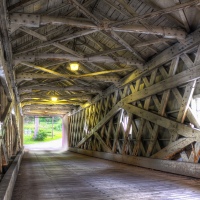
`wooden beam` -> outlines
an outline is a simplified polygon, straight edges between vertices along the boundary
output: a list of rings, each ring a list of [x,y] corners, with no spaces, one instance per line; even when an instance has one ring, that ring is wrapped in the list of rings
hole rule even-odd
[[[91,20],[96,24],[100,24],[100,22],[98,18],[95,17],[97,16],[95,16],[90,12],[83,6],[78,2],[75,0],[69,0],[70,3],[78,10],[87,17]]]
[[[30,35],[39,39],[43,41],[47,41],[48,40],[46,36],[40,34],[35,31],[32,30],[26,27],[21,27],[18,29]]]
[[[79,94],[72,95],[74,94],[70,95],[53,95],[54,96],[58,98],[60,100],[76,99],[83,100],[91,100],[92,95],[91,97],[91,95]],[[24,94],[20,96],[21,98],[21,102],[27,99],[36,99],[34,98],[41,99],[51,99],[51,97],[52,95],[47,95],[43,94],[45,95],[37,94]]]
[[[96,131],[94,134],[94,135],[98,140],[99,142],[102,146],[105,152],[112,153],[112,151],[106,144],[102,139]]]
[[[181,152],[182,150],[196,140],[192,139],[194,138],[181,138],[171,143],[164,148],[158,152],[151,156],[151,158],[162,159],[170,159],[177,153]]]
[[[111,26],[122,26],[122,25],[131,23],[142,20],[149,19],[153,17],[160,16],[170,13],[187,8],[195,6],[198,4],[199,4],[199,0],[192,0],[192,1],[180,4],[181,5],[176,5],[171,7],[165,8],[158,11],[156,11],[149,13],[127,19],[120,22],[111,23]]]
[[[78,53],[75,51],[57,42],[56,42],[52,44],[54,45],[52,46],[54,46],[62,50],[75,56],[83,58],[83,55],[79,54],[81,53]]]
[[[144,62],[145,61],[139,53],[132,47],[121,37],[116,33],[114,31],[110,31],[112,38],[113,38],[120,44],[125,47],[128,51],[132,52],[135,57]]]
[[[25,80],[42,79],[54,79],[61,78],[61,79],[64,77],[59,77],[55,75],[51,74],[47,74],[31,73],[20,73],[16,75],[16,80],[18,83]],[[78,78],[75,77],[71,77],[69,74],[70,78],[65,78],[63,79],[74,80],[79,79],[89,81],[96,81],[107,82],[111,82],[115,83],[119,81],[119,77],[117,76],[112,76],[108,75],[104,76],[100,75],[97,76],[79,77],[76,75]]]
[[[166,79],[140,91],[139,91],[128,96],[123,99],[122,102],[127,103],[131,102],[148,97],[149,96],[153,95],[168,89],[174,88],[197,79],[200,77],[200,65],[198,65],[190,69],[184,71]]]
[[[182,10],[179,10],[179,15],[181,19],[182,23],[183,21],[184,26],[188,33],[189,31],[190,33],[190,28],[187,18],[185,14],[184,9],[180,9]],[[181,4],[180,0],[174,0],[174,1],[177,5]]]
[[[133,48],[143,47],[151,45],[165,42],[169,41],[173,41],[173,39],[167,38],[162,38],[158,39],[154,39],[142,42],[136,43],[137,44],[133,45]],[[99,52],[88,55],[90,57],[94,56],[98,56],[105,55],[113,53],[120,51],[123,51],[127,49],[124,47],[117,47],[119,48],[107,49],[109,50],[99,51]]]
[[[11,12],[13,12],[17,10],[30,4],[32,4],[38,1],[39,0],[22,0],[8,7],[8,11]]]
[[[81,28],[86,28],[98,30],[103,30],[108,31],[112,29],[114,31],[140,33],[157,35],[161,35],[167,38],[185,39],[187,33],[183,30],[175,28],[150,25],[151,29],[149,29],[141,25],[136,24],[132,25],[126,25],[119,27],[114,26],[112,25],[108,28],[108,23],[112,24],[110,23],[112,22],[100,22],[104,25],[102,26],[98,26],[93,23],[93,21],[87,20],[84,19],[86,18],[66,18],[50,16],[29,14],[21,13],[20,14],[16,13],[12,13],[10,16],[10,22],[24,26],[34,27],[38,27],[41,25],[45,25],[51,23],[55,25],[66,25]],[[31,20],[23,20],[26,19],[28,18]]]
[[[192,98],[195,88],[196,84],[196,80],[193,81],[187,84],[186,88],[185,89],[184,95],[183,95],[180,109],[177,117],[177,121],[181,123],[184,123],[184,121],[186,117],[187,111],[191,102]]]
[[[22,62],[20,63],[29,67],[43,71],[54,75],[60,77],[69,79],[73,78],[74,79],[89,77],[96,76],[104,74],[119,72],[126,71],[126,70],[128,71],[133,69],[132,67],[120,69],[113,70],[101,71],[87,74],[77,75],[72,75],[62,74],[46,68],[38,66],[35,65],[27,62]]]
[[[60,87],[46,86],[40,85],[42,86],[27,86],[19,87],[19,93],[21,94],[23,92],[27,92],[25,91],[32,92],[32,90],[39,90],[56,91],[88,91],[92,93],[101,93],[102,95],[102,90],[98,88],[94,87],[82,86],[78,86],[74,85],[65,87]]]
[[[188,36],[185,40],[185,44],[177,43],[174,45],[163,51],[163,52],[156,56],[144,65],[144,70],[136,70],[131,74],[127,76],[120,81],[119,87],[122,87],[129,83],[134,81],[138,79],[140,77],[144,76],[148,74],[153,70],[159,67],[163,64],[166,63],[171,60],[175,57],[180,55],[192,49],[197,46],[200,42],[200,28],[189,35],[188,35]]]
[[[146,155],[148,158],[151,154],[155,145],[158,144],[157,140],[159,128],[160,127],[156,124],[155,124],[151,133],[151,139],[148,146],[146,154]],[[170,90],[165,90],[162,96],[161,102],[159,107],[158,110],[158,114],[162,116],[166,115],[165,114],[165,111],[170,94],[171,90],[169,89]],[[178,65],[179,61],[179,57],[177,55],[177,57],[173,59],[170,66],[169,73],[164,78],[170,77],[175,75]]]
[[[6,2],[7,1],[3,0],[0,5],[0,14],[1,12],[0,19],[1,23],[0,24],[0,33],[1,37],[0,48],[1,49],[0,56],[1,64],[3,65],[1,68],[2,76],[3,84],[7,85],[5,88],[6,91],[7,89],[7,93],[11,93],[11,98],[10,100],[14,98],[13,91],[14,91],[17,103],[21,102],[20,101],[20,100],[14,77],[13,62],[12,49],[10,40],[7,27],[8,27],[7,8]],[[10,87],[12,87],[12,91],[11,89]]]
[[[68,105],[66,104],[73,105],[81,105],[81,103],[79,102],[74,102],[76,101],[72,102],[74,101],[61,102],[63,101],[59,102],[45,101],[25,101],[27,102],[22,102],[21,105],[21,107],[23,107],[27,105],[34,105],[38,104],[41,105]]]
[[[187,138],[189,138],[193,140],[194,141],[200,141],[200,130],[196,129],[194,129],[190,127],[167,118],[161,116],[148,111],[142,109],[138,107],[128,104],[120,104],[119,102],[120,107],[140,117],[158,125],[167,129],[171,131],[175,131],[178,134]]]
[[[124,110],[122,109],[121,109],[117,117],[118,118],[117,121],[116,130],[113,129],[114,141],[113,140],[112,152],[115,153],[116,153],[117,148],[118,144],[119,135],[121,128],[121,121],[123,114]]]
[[[13,102],[9,101],[8,102],[2,115],[0,121],[3,123],[7,117],[8,115],[9,113],[10,115],[10,111],[12,103]]]
[[[126,154],[127,152],[127,147],[129,140],[129,134],[131,129],[132,123],[132,115],[133,117],[132,113],[129,113],[129,111],[127,116],[128,118],[127,125],[126,129],[124,133],[124,140],[122,148],[122,154]]]
[[[100,56],[84,57],[82,58],[74,56],[70,54],[53,54],[47,53],[49,54],[31,54],[33,55],[22,54],[19,56],[15,56],[15,65],[25,61],[31,62],[29,61],[34,62],[38,59],[55,59],[68,60],[78,62],[83,61],[91,63],[91,62],[102,63],[120,63],[128,65],[133,65],[140,66],[142,67],[144,63],[143,62],[136,59],[129,59],[121,57],[116,58],[116,60],[108,56]]]
[[[69,41],[79,37],[84,36],[91,34],[95,32],[97,32],[97,30],[93,30],[89,29],[88,31],[88,29],[86,30],[78,31],[74,33],[69,34],[69,33],[63,36],[63,35],[54,39],[50,40],[49,40],[46,42],[41,43],[33,46],[34,47],[29,47],[24,49],[24,47],[19,49],[19,48],[15,51],[13,52],[16,54],[26,53],[32,51],[33,51],[39,48],[52,45],[55,42],[60,42]]]
[[[82,145],[90,138],[91,138],[94,133],[106,123],[121,109],[117,103],[106,115],[103,119],[99,121],[97,125],[89,132],[92,132],[88,134],[83,138],[82,139],[77,145],[76,147],[80,147]]]

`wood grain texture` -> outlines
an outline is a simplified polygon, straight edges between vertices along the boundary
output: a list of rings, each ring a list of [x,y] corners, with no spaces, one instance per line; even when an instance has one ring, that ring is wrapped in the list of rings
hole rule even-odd
[[[56,200],[64,199],[75,200],[84,200],[88,199],[95,200],[102,200],[141,199],[157,200],[166,199],[164,200],[173,199],[186,200],[191,199],[195,200],[199,199],[200,194],[199,187],[200,181],[196,179],[146,169],[113,162],[69,152],[65,153],[61,153],[46,151],[30,151],[25,153],[17,179],[12,199],[15,200],[43,200],[47,199]]]

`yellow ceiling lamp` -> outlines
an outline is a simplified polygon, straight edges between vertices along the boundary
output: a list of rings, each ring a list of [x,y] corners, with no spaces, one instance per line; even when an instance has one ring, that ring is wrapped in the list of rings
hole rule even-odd
[[[70,65],[70,70],[73,71],[77,71],[79,68],[79,63],[75,62],[71,62]]]
[[[56,97],[51,97],[51,100],[55,102],[59,99]]]

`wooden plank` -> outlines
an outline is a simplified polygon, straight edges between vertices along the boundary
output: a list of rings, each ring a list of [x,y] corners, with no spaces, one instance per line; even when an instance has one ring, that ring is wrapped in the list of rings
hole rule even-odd
[[[166,189],[166,185],[158,191],[158,189],[166,178],[167,176],[167,182],[169,181],[169,177],[171,177],[170,173],[184,175],[176,178],[173,174],[173,180],[175,181],[176,187],[180,183],[180,187],[181,186],[189,184],[185,189],[181,190],[177,196],[171,195],[177,192],[177,187],[174,191],[174,184],[172,184],[172,190],[168,190],[163,197],[158,196],[158,199],[166,199],[167,196],[171,199],[177,198],[178,199],[188,199],[188,195],[183,195],[183,193],[186,194],[186,189],[191,189],[191,185],[194,184],[196,189],[195,191],[198,191],[198,187],[195,180],[190,177],[200,178],[200,165],[192,163],[183,162],[179,162],[172,160],[164,160],[133,156],[125,155],[119,155],[101,152],[97,152],[73,148],[68,149],[73,152],[80,153],[76,155],[82,154],[112,161],[123,163],[140,167],[141,168],[131,169],[131,174],[121,183],[124,188],[124,184],[128,182],[129,184],[126,188],[129,187],[130,186],[130,182],[133,183],[134,189],[134,194],[126,199],[130,199],[134,196],[134,198],[141,199],[149,199],[149,196],[140,195],[143,190],[146,195],[148,188],[150,193],[152,192],[152,188],[156,187],[149,187],[153,177],[160,176],[159,171],[161,171],[170,172],[163,175],[159,182],[157,180],[152,183],[158,183],[158,187],[155,191],[157,193],[150,197],[150,199],[155,199],[156,195],[162,193]],[[144,173],[141,172],[136,175],[141,175],[141,176],[136,183],[134,183],[135,177],[132,176],[136,169],[143,170],[142,168],[155,169],[148,171],[156,174],[152,175],[144,176]],[[144,186],[142,183],[142,189],[139,190],[135,190],[135,187],[141,182],[144,177],[148,177],[145,181],[146,185],[146,189],[144,190]],[[125,165],[121,165],[123,170],[117,170],[116,175],[122,172],[129,173],[129,169],[125,170]],[[119,197],[119,192],[117,195],[119,198],[117,199],[123,199],[125,194],[127,193],[127,189],[123,194],[123,195]],[[194,199],[194,194],[195,193],[191,192],[191,199]],[[134,180],[128,181],[128,177],[133,177],[133,179]],[[180,182],[180,178],[186,180],[184,185],[183,180]],[[103,160],[99,160],[101,167]],[[80,171],[81,167],[77,167],[77,171]],[[199,194],[197,194],[196,198],[199,199]],[[189,179],[193,183],[188,183]],[[128,188],[128,193],[132,189]],[[86,161],[89,159],[80,159]],[[184,177],[182,176],[189,176],[189,178]],[[77,158],[79,163],[81,161]],[[106,187],[107,191],[111,191],[107,189],[107,185]],[[99,171],[98,174],[102,174]],[[134,195],[138,195],[138,198]],[[153,171],[155,170],[160,170],[158,171]],[[119,177],[124,177],[123,175]],[[124,191],[123,189],[120,193]],[[140,191],[139,195],[138,192]],[[86,165],[89,166],[89,164]],[[104,179],[105,181],[105,176]],[[102,188],[102,183],[101,186]]]

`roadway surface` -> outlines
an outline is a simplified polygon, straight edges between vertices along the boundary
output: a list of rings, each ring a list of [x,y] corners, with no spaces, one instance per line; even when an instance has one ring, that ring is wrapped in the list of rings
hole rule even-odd
[[[140,199],[151,200],[173,200],[177,199],[192,200],[200,200],[200,180],[192,178],[136,167],[86,156],[74,153],[58,151],[58,146],[49,146],[47,151],[43,149],[48,147],[41,145],[41,149],[31,146],[26,146],[26,151],[24,155],[14,190],[13,196],[13,200],[74,200],[127,200],[132,199],[136,200]]]

